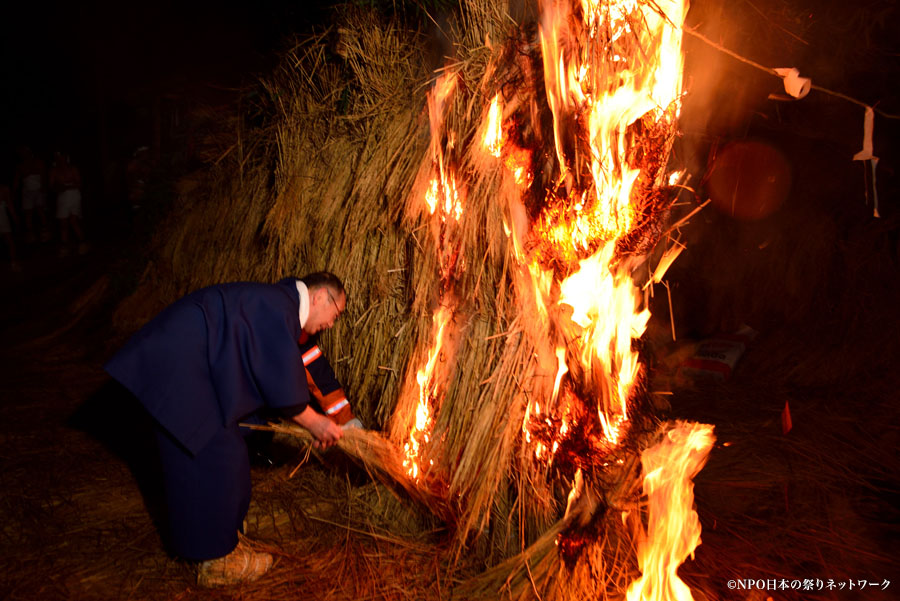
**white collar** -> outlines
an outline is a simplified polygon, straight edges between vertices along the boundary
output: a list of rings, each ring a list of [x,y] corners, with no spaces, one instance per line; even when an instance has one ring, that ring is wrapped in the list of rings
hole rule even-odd
[[[299,317],[301,328],[303,328],[308,318],[310,307],[310,301],[308,288],[304,282],[300,280],[296,280],[296,285],[299,295]]]

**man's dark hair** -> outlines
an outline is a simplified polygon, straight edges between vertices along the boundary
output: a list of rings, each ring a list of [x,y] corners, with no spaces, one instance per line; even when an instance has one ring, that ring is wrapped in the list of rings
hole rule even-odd
[[[305,275],[300,278],[311,292],[322,287],[326,287],[336,294],[342,294],[346,297],[346,292],[342,282],[337,276],[329,272],[323,271]]]

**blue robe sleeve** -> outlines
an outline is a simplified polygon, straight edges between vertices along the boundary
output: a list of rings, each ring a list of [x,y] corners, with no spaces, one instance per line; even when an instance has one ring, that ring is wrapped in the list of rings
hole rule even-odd
[[[212,379],[227,423],[236,421],[266,405],[274,409],[296,408],[301,411],[309,401],[309,392],[304,370],[298,364],[299,353],[295,337],[300,331],[298,311],[298,303],[291,303],[291,293],[270,285],[264,288],[245,285],[234,285],[219,296],[207,302],[214,308],[207,319],[209,325],[209,361]]]
[[[223,424],[215,389],[212,384],[205,352],[207,330],[202,312],[197,305],[185,298],[170,306],[139,330],[105,366],[106,371],[134,394],[152,416],[183,445],[194,454],[205,445]]]
[[[264,406],[297,413],[309,403],[309,392],[296,341],[300,331],[298,311],[299,299],[292,279],[274,285],[243,283],[214,286],[197,291],[173,304],[139,331],[104,367],[111,375],[129,388],[161,425],[194,455],[206,445],[218,429],[229,426]]]

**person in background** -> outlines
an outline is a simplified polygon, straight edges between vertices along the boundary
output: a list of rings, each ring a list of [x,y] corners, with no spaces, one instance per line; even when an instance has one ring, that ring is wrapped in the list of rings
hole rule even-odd
[[[55,160],[50,172],[50,187],[57,195],[57,201],[56,216],[59,223],[60,233],[60,245],[59,257],[68,256],[69,228],[73,231],[79,242],[78,250],[79,254],[85,254],[89,248],[86,242],[81,222],[82,216],[81,174],[79,170],[72,164],[68,155],[57,151],[55,155]]]
[[[14,222],[18,222],[16,213],[13,204],[10,189],[6,184],[0,184],[0,234],[3,238],[8,250],[11,270],[15,272],[22,271],[17,259],[16,248],[12,233],[12,229],[10,219]]]
[[[33,243],[37,238],[35,231],[34,215],[37,214],[37,220],[40,227],[40,240],[46,242],[50,237],[47,221],[45,204],[47,179],[47,171],[45,163],[40,157],[36,156],[30,147],[25,146],[20,149],[21,160],[16,169],[14,184],[15,193],[21,198],[21,206],[24,217],[26,233],[26,242]]]
[[[310,338],[331,327],[346,308],[347,298],[342,282],[330,272],[316,272],[299,279],[287,278],[274,284],[246,283],[219,284],[198,290],[172,304],[142,328],[104,365],[108,373],[132,392],[153,419],[158,453],[162,469],[166,516],[163,536],[174,555],[198,563],[198,585],[209,587],[254,581],[272,566],[272,555],[253,550],[239,534],[249,507],[251,488],[249,452],[240,423],[251,420],[261,411],[273,411],[309,430],[318,448],[328,448],[342,438],[343,429],[311,406],[310,386],[297,343],[305,335]]]
[[[135,150],[126,168],[127,197],[131,212],[136,212],[140,210],[143,204],[146,193],[147,184],[151,174],[151,169],[150,152],[148,146],[141,146]]]

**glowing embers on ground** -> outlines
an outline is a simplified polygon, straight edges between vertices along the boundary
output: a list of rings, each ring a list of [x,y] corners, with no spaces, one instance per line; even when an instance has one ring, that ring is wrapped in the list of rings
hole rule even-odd
[[[701,528],[697,514],[693,507],[693,479],[705,463],[715,439],[712,426],[678,421],[659,443],[643,452],[641,458],[644,474],[644,493],[647,498],[648,520],[646,530],[639,538],[637,552],[639,567],[643,575],[633,582],[627,592],[627,601],[688,601],[693,599],[689,587],[677,576],[677,569],[694,551],[700,543]]]

